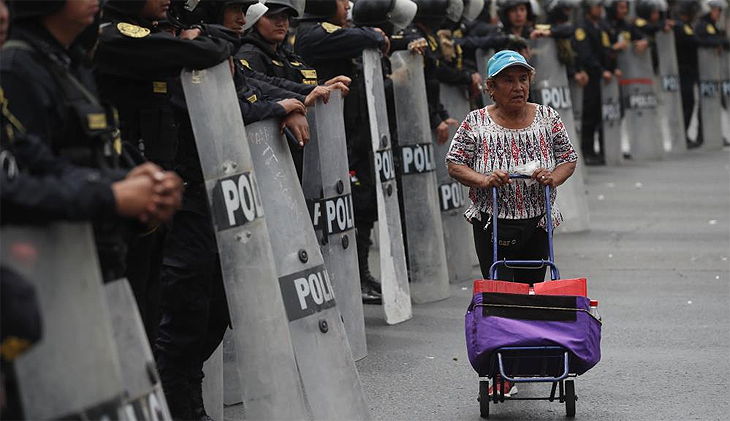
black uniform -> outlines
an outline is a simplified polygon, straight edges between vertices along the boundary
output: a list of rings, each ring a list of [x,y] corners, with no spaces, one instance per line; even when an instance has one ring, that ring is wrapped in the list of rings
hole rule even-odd
[[[645,38],[644,34],[635,26],[629,24],[623,20],[618,20],[609,18],[603,22],[603,26],[609,37],[610,46],[618,42],[620,37],[629,44],[633,41],[640,40]],[[609,69],[615,69],[617,66],[617,58],[618,52],[612,50],[609,45]],[[629,48],[633,48],[630,45]]]
[[[694,108],[695,101],[694,94],[694,88],[697,84],[699,80],[698,67],[698,40],[690,23],[679,20],[674,27],[674,32],[680,83],[684,116],[685,131],[688,129]]]
[[[96,96],[96,90],[91,72],[84,64],[85,52],[76,48],[66,50],[39,22],[25,21],[14,25],[11,38],[4,46],[3,59],[0,65],[0,75],[4,95],[10,111],[27,131],[29,137],[35,137],[46,144],[54,156],[58,156],[78,166],[94,168],[97,172],[79,171],[87,173],[88,186],[97,186],[96,193],[106,198],[97,203],[97,199],[92,199],[92,204],[77,204],[94,214],[93,223],[96,243],[104,281],[112,281],[124,275],[127,236],[131,230],[140,228],[136,223],[121,219],[111,212],[98,213],[99,209],[110,210],[112,201],[111,191],[93,182],[96,177],[107,185],[125,177],[127,171],[119,167],[123,160],[121,141],[116,134],[116,122],[113,110],[100,104]],[[14,152],[18,161],[34,163],[39,158],[32,155],[36,148],[22,148]],[[69,211],[61,206],[61,212]]]
[[[254,30],[243,38],[244,45],[236,53],[235,58],[246,60],[250,68],[254,70],[269,76],[274,76],[303,84],[314,85],[318,85],[318,77],[316,69],[306,64],[303,59],[282,46],[275,50],[271,46],[268,42],[263,39],[259,33]]]
[[[226,60],[232,52],[229,43],[223,40],[201,35],[193,40],[183,40],[157,28],[153,23],[138,17],[143,3],[114,0],[107,3],[98,46],[95,56],[95,71],[101,97],[115,106],[119,112],[122,139],[135,148],[140,158],[145,158],[168,170],[172,169],[178,142],[178,127],[171,101],[172,92],[179,87],[179,74],[183,67],[200,69],[212,66]],[[154,343],[159,323],[160,275],[163,248],[168,228],[164,225],[131,239],[127,263],[127,277],[133,290],[149,340]]]
[[[602,154],[603,150],[602,116],[601,83],[602,73],[607,70],[612,71],[609,62],[609,50],[611,45],[610,38],[600,21],[594,24],[585,19],[577,28],[574,35],[574,43],[577,54],[577,61],[582,69],[586,71],[589,77],[588,83],[583,90],[583,113],[581,121],[581,149],[585,157],[592,157],[596,155],[593,149],[595,132],[598,130]]]
[[[350,170],[355,172],[360,184],[353,184],[352,189],[356,225],[359,232],[368,235],[373,224],[377,217],[377,206],[370,158],[372,149],[361,64],[362,52],[366,49],[385,49],[386,39],[371,28],[343,28],[327,22],[319,22],[315,20],[303,20],[297,28],[294,50],[310,65],[314,67],[320,80],[328,80],[339,75],[345,75],[352,79],[349,93],[344,102],[344,117]]]

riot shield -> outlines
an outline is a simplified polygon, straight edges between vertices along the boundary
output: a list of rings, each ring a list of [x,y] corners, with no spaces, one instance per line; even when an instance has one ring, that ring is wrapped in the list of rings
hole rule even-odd
[[[571,101],[573,108],[573,119],[577,137],[576,138],[576,144],[577,146],[582,135],[581,132],[582,123],[583,103],[584,87],[580,86],[574,79],[569,79],[569,89],[571,96]]]
[[[236,360],[240,378],[244,379],[241,386],[246,413],[252,419],[300,419],[308,410],[300,383],[296,381],[298,373],[266,221],[263,217],[263,209],[235,89],[228,64],[224,62],[212,68],[198,71],[183,71],[181,77],[208,194],[220,258],[222,271],[237,350],[247,356]],[[287,382],[275,381],[271,379],[292,379]]]
[[[648,49],[642,54],[636,54],[632,48],[618,53],[618,66],[623,73],[620,83],[620,87],[624,114],[624,123],[626,127],[632,157],[637,160],[662,158],[664,154],[663,141],[660,130],[655,87],[650,53]]]
[[[205,363],[203,368],[204,376],[202,387],[204,404],[207,413],[214,420],[223,420],[224,396],[223,359],[223,342],[219,346]]]
[[[485,81],[488,75],[488,70],[487,63],[489,59],[495,52],[492,50],[485,51],[481,49],[476,49],[475,55],[477,63],[477,67],[480,74]],[[484,106],[491,105],[492,101],[484,85],[483,81],[480,89]]]
[[[126,279],[119,279],[104,286],[124,383],[126,391],[124,412],[128,421],[134,420],[165,421],[171,418],[157,372],[155,362],[131,287]]]
[[[450,146],[450,142],[458,127],[450,127],[449,141],[440,146],[435,139],[435,132],[432,132],[432,138],[436,168],[439,209],[440,209],[449,278],[450,282],[458,282],[466,280],[472,276],[474,264],[478,262],[476,257],[473,239],[472,226],[464,219],[463,214],[467,206],[468,198],[468,193],[463,185],[449,176],[445,161]],[[465,119],[470,110],[467,92],[459,87],[441,84],[441,102],[453,118],[460,122]]]
[[[380,52],[376,50],[363,50],[363,67],[368,114],[373,150],[374,172],[376,179],[376,190],[378,213],[377,234],[380,259],[380,273],[385,319],[388,324],[395,324],[408,320],[412,317],[411,296],[408,279],[400,215],[400,207],[395,176],[395,166],[391,146],[390,135]]]
[[[307,114],[310,131],[310,141],[304,151],[302,186],[316,235],[343,319],[348,340],[355,360],[359,360],[367,356],[363,308],[359,279],[358,258],[355,243],[355,230],[343,112],[343,101],[340,91],[334,91],[326,105],[319,101]]]
[[[720,57],[721,77],[721,88],[722,102],[723,106],[721,119],[722,123],[722,133],[724,141],[730,141],[730,55],[727,51],[723,50]]]
[[[722,139],[721,114],[721,91],[720,56],[716,48],[698,48],[699,75],[700,103],[700,114],[702,141],[701,148],[704,150],[715,150],[721,148],[723,144]]]
[[[658,61],[660,84],[657,90],[659,94],[660,114],[662,125],[662,131],[665,135],[664,140],[665,147],[672,153],[686,152],[686,136],[680,86],[674,34],[658,31],[655,36]]]
[[[241,386],[237,367],[234,335],[232,330],[228,329],[224,335],[222,344],[223,350],[223,383],[224,385],[223,392],[224,406],[233,405],[242,403],[242,397]]]
[[[620,165],[623,161],[623,155],[621,145],[621,109],[619,83],[617,77],[613,76],[609,82],[602,78],[601,83],[602,117],[602,127],[604,143],[604,158],[607,166],[615,166]]]
[[[399,147],[397,152],[399,165],[397,167],[401,181],[405,228],[405,234],[407,238],[408,270],[411,287],[411,296],[414,303],[418,304],[432,302],[450,297],[449,281],[442,226],[440,221],[433,145],[431,141],[431,131],[429,122],[422,57],[409,51],[397,51],[391,57],[394,95]]]
[[[578,157],[578,167],[571,177],[560,187],[556,202],[560,208],[564,220],[560,227],[561,232],[576,232],[589,230],[588,206],[585,192],[583,162],[578,139],[573,118],[572,99],[567,78],[566,68],[558,59],[557,47],[554,38],[542,38],[531,41],[532,52],[531,63],[536,69],[536,75],[532,85],[531,97],[537,102],[551,107],[558,111],[561,117]]]
[[[82,223],[56,223],[47,226],[34,228],[7,227],[2,229],[2,263],[27,279],[36,288],[43,325],[43,331],[41,340],[14,362],[25,417],[30,420],[49,419],[116,419],[126,417],[121,407],[125,391],[97,257],[97,253],[90,224]]]
[[[370,415],[362,391],[329,275],[318,244],[286,139],[280,132],[279,120],[266,120],[250,125],[247,129],[249,146],[254,157],[254,165],[261,191],[266,192],[262,197],[263,207],[265,211],[279,279],[279,283],[289,322],[289,327],[301,381],[313,419],[369,419]],[[245,357],[237,360],[245,360],[249,357],[236,346],[237,354]],[[283,385],[297,383],[296,378],[292,378]],[[247,379],[241,375],[241,380],[245,383]]]

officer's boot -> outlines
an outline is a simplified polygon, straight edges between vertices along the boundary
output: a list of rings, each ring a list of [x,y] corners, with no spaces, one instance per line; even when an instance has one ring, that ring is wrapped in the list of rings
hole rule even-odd
[[[381,304],[382,302],[381,287],[379,282],[374,278],[370,272],[368,259],[371,243],[370,239],[357,234],[357,249],[362,298],[363,303],[368,304]]]
[[[191,401],[191,394],[189,388],[180,388],[173,390],[165,390],[165,396],[172,419],[175,420],[186,421],[194,419],[198,419],[194,413]]]
[[[202,389],[202,381],[191,381],[192,398],[191,402],[193,417],[192,419],[202,421],[214,421],[207,413],[205,409],[204,404]]]

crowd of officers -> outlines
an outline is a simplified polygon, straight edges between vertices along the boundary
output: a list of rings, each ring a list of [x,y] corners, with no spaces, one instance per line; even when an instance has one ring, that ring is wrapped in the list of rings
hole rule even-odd
[[[482,107],[483,76],[477,71],[476,50],[514,49],[529,56],[529,39],[554,37],[569,77],[585,89],[580,143],[587,164],[601,164],[600,150],[594,149],[594,136],[601,133],[600,79],[622,74],[615,56],[623,49],[647,50],[656,31],[675,31],[686,125],[694,107],[694,87],[698,80],[697,47],[728,48],[720,20],[725,0],[709,0],[701,17],[699,0],[680,0],[669,5],[662,0],[636,0],[635,19],[629,21],[629,2],[621,0],[500,0],[412,0],[417,6],[416,16],[408,16],[411,0],[327,0],[267,0],[264,8],[255,0],[203,0],[193,9],[194,2],[159,0],[0,0],[2,147],[2,226],[46,224],[55,221],[91,221],[104,281],[129,278],[154,352],[169,407],[175,419],[206,419],[201,390],[203,363],[219,345],[229,320],[216,243],[194,137],[179,76],[183,69],[202,69],[229,61],[245,125],[268,118],[280,118],[300,177],[302,172],[302,150],[310,138],[305,109],[339,89],[345,96],[344,116],[357,228],[357,244],[363,300],[368,303],[380,302],[380,286],[368,269],[371,229],[378,216],[371,157],[372,150],[361,60],[363,49],[378,49],[385,59],[394,50],[410,50],[423,56],[430,126],[438,143],[449,141],[449,128],[459,123],[439,101],[440,83],[462,86],[469,93],[472,107]],[[8,397],[3,418],[22,417],[22,409],[13,404],[13,379],[8,364],[39,336],[38,315],[12,318],[11,291],[24,290],[24,280],[3,267],[3,348],[9,336],[29,339],[13,352],[3,351],[3,375]],[[392,94],[385,95],[392,117]]]

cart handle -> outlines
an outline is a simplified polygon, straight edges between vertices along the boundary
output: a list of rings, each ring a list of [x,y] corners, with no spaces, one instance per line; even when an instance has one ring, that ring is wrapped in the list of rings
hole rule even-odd
[[[556,281],[560,276],[557,267],[554,263],[553,240],[553,231],[551,215],[550,192],[550,188],[547,184],[545,187],[546,209],[549,253],[549,260],[530,261],[518,260],[508,261],[506,260],[498,261],[497,221],[499,212],[498,211],[497,199],[498,195],[497,191],[497,187],[493,187],[493,203],[492,212],[493,234],[493,263],[490,269],[490,275],[491,279],[496,279],[497,273],[497,268],[501,265],[507,266],[510,264],[515,264],[538,268],[545,266],[550,266],[551,272],[551,279]],[[529,175],[510,173],[509,179],[531,179]],[[534,266],[529,262],[535,262]]]
[[[511,377],[505,374],[501,352],[497,352],[497,356],[500,375],[506,380],[512,382],[558,382],[568,377],[569,371],[569,356],[568,351],[564,351],[564,371],[560,376],[556,377]],[[523,348],[516,347],[512,348],[502,348],[502,350],[516,350],[535,349],[540,348],[548,350],[549,349],[565,349],[558,347],[529,347]]]

